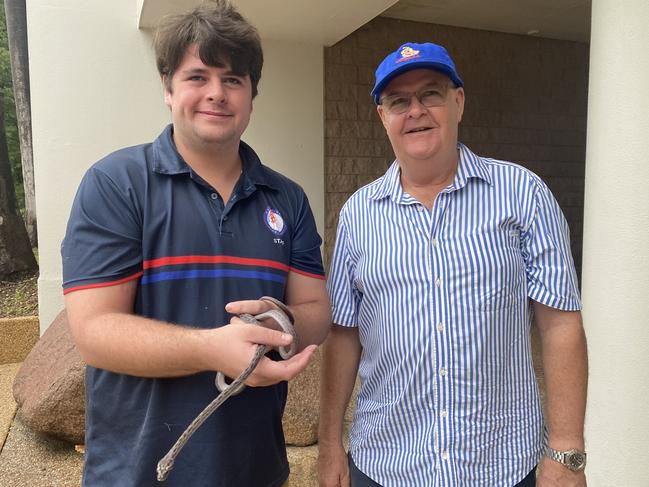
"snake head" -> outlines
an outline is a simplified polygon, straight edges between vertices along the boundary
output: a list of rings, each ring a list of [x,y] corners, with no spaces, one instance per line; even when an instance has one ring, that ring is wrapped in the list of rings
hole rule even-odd
[[[172,465],[166,457],[159,461],[156,469],[157,475],[157,482],[164,482],[167,478],[172,467]]]

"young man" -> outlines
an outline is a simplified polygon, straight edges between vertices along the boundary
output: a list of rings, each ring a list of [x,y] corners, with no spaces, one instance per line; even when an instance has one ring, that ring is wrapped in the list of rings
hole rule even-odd
[[[233,316],[242,313],[259,314],[275,305],[257,299],[267,295],[286,302],[293,313],[301,352],[284,362],[265,357],[246,382],[250,387],[228,400],[193,436],[178,457],[165,485],[175,486],[282,486],[289,476],[281,420],[289,380],[305,368],[317,344],[323,340],[331,322],[319,247],[321,243],[306,196],[298,185],[262,164],[253,149],[240,140],[250,118],[264,59],[257,31],[227,2],[220,2],[168,20],[157,32],[155,46],[158,67],[164,87],[164,99],[171,112],[172,122],[153,143],[119,150],[89,168],[75,198],[62,248],[65,298],[71,329],[87,368],[86,455],[83,482],[86,487],[138,487],[156,485],[156,465],[199,412],[219,393],[214,384],[216,370],[234,378],[247,367],[259,343],[275,347],[289,344],[292,337],[270,328],[246,325]]]
[[[319,477],[321,486],[446,486],[544,486],[585,486],[583,429],[587,375],[586,344],[580,316],[580,301],[570,248],[567,224],[555,199],[539,177],[516,164],[479,157],[458,141],[458,125],[462,118],[465,100],[462,80],[445,48],[436,45],[407,43],[388,56],[378,67],[372,95],[397,159],[383,177],[357,191],[342,208],[329,282],[334,325],[324,351],[321,407]],[[540,330],[547,395],[547,442],[531,356],[530,330],[532,310]],[[342,421],[358,370],[361,383],[347,458],[342,444]],[[538,463],[541,469],[537,480],[534,471]]]

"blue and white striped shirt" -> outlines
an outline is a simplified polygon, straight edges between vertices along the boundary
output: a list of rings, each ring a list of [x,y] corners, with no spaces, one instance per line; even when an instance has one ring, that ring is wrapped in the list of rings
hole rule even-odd
[[[438,194],[431,212],[401,188],[399,164],[395,161],[384,176],[357,191],[341,209],[336,244],[328,284],[333,306],[333,321],[341,326],[358,326],[362,350],[359,372],[361,383],[350,439],[350,451],[358,468],[383,486],[513,486],[540,461],[544,439],[543,419],[531,356],[531,299],[561,310],[578,310],[581,306],[566,220],[547,186],[533,172],[512,163],[478,157],[460,143],[458,169],[453,183]]]

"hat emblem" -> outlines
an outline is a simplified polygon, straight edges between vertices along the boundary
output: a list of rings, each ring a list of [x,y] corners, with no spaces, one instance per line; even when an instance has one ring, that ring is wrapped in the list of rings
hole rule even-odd
[[[416,50],[409,46],[404,46],[402,50],[400,52],[401,57],[404,59],[410,58],[411,57],[416,56],[421,52],[418,50]]]

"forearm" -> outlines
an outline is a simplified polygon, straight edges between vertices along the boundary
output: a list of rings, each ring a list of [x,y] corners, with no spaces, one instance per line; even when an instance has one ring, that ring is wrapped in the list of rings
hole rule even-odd
[[[115,372],[144,377],[172,377],[193,374],[207,369],[208,365],[205,360],[205,349],[209,343],[214,341],[215,330],[194,329],[165,323],[126,313],[105,313],[86,320],[81,327],[77,327],[74,335],[77,346],[84,361],[90,365]]]
[[[319,424],[319,442],[322,447],[342,445],[344,415],[354,388],[361,352],[361,347],[357,328],[350,328],[334,325],[323,347],[321,371],[320,417]]]
[[[331,327],[331,316],[330,305],[328,299],[322,299],[290,306],[289,307],[295,318],[295,327],[298,338],[298,346],[300,350],[309,345],[314,344],[319,345],[324,341],[328,334]]]
[[[273,348],[288,346],[292,341],[292,335],[260,326],[250,326],[235,318],[228,324],[209,329],[196,329],[148,319],[132,313],[137,287],[135,280],[116,285],[80,290],[66,294],[65,298],[67,314],[72,334],[83,359],[91,365],[120,373],[144,377],[171,377],[191,374],[202,371],[220,371],[230,377],[236,377],[248,367],[260,344]],[[287,360],[277,362],[263,356],[245,382],[249,386],[265,386],[292,379],[306,367],[316,348],[311,345]],[[265,302],[253,301],[259,312],[268,309]],[[243,309],[231,313],[250,312],[258,312]]]
[[[583,436],[587,391],[588,370],[586,341],[579,313],[561,312],[550,312],[545,310],[536,313],[541,339],[543,365],[546,389],[546,417],[549,445],[558,450],[564,450],[572,448],[584,449],[584,440]]]
[[[311,344],[318,345],[323,342],[329,331],[331,324],[331,308],[324,280],[310,277],[292,271],[288,273],[285,295],[285,303],[295,316],[295,326],[298,338],[298,348],[302,349]]]

